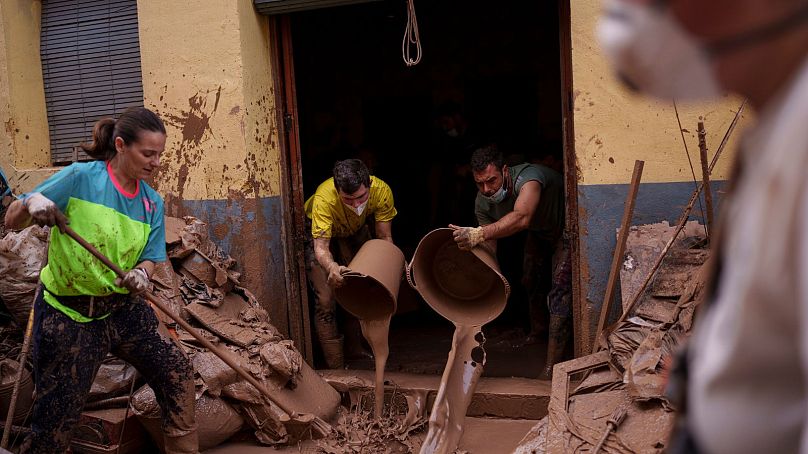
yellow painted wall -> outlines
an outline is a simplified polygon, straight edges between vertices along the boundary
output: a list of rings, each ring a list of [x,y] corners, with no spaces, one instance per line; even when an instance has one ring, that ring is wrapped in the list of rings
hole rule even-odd
[[[597,43],[595,30],[601,7],[601,0],[572,0],[571,6],[572,48],[575,145],[580,185],[629,183],[635,158],[645,160],[643,182],[668,182],[689,181],[693,179],[684,149],[672,103],[655,101],[630,93],[614,77]],[[697,176],[701,178],[696,127],[699,116],[704,117],[708,148],[712,157],[740,105],[740,99],[727,98],[720,102],[683,105],[678,106],[682,127],[690,132],[685,135]],[[751,116],[747,108],[742,121],[714,171],[713,179],[726,179],[740,131]]]
[[[145,106],[156,110],[167,123],[169,139],[156,185],[169,202],[171,198],[190,200],[219,200],[231,197],[265,197],[279,194],[280,183],[278,142],[273,112],[274,100],[271,94],[271,78],[266,17],[256,15],[250,0],[139,0],[138,7]]]
[[[18,193],[29,190],[53,173],[54,169],[47,168],[50,164],[50,147],[39,46],[40,34],[41,1],[28,0],[0,0],[0,121],[2,125],[2,139],[0,143],[0,163],[14,191]]]

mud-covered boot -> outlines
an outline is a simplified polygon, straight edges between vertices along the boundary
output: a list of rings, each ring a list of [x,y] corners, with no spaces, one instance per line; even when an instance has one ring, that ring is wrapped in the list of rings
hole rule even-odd
[[[321,347],[326,364],[329,369],[342,369],[344,366],[344,354],[343,352],[344,340],[343,336],[338,334],[336,323],[331,319],[315,319],[315,328]]]
[[[326,364],[329,369],[342,369],[344,366],[344,352],[343,354],[344,339],[342,335],[334,339],[320,339],[321,346]]]
[[[569,335],[569,318],[551,314],[550,316],[549,335],[546,361],[546,365],[540,377],[541,379],[548,380],[552,379],[554,365],[562,360]]]

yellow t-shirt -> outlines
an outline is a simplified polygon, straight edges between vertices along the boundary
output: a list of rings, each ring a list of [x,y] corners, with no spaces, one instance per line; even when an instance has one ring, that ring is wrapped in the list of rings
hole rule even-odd
[[[319,185],[313,196],[308,199],[305,204],[306,215],[312,222],[312,238],[348,237],[357,232],[366,222],[369,216],[374,216],[376,222],[384,222],[392,220],[397,214],[394,204],[393,195],[389,186],[380,179],[370,176],[371,184],[369,198],[365,209],[360,216],[342,203],[332,177]]]

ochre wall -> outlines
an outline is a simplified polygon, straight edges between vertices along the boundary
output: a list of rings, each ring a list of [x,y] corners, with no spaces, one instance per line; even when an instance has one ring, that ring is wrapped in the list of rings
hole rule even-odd
[[[145,105],[157,111],[167,123],[169,138],[155,185],[166,201],[167,213],[176,216],[190,214],[209,222],[212,237],[238,261],[243,273],[242,282],[270,312],[274,322],[282,331],[287,327],[286,290],[283,256],[279,152],[270,61],[268,19],[255,13],[251,0],[184,0],[180,1],[140,0],[138,6]]]
[[[40,34],[41,1],[28,0],[0,0],[0,118],[3,135],[0,141],[0,164],[16,194],[28,190],[53,173],[53,169],[46,169],[50,164],[49,137],[39,48]]]
[[[598,318],[615,244],[615,230],[619,226],[635,159],[645,160],[645,165],[633,222],[638,225],[666,220],[674,222],[686,204],[694,188],[694,183],[672,102],[658,102],[630,93],[614,77],[595,39],[595,30],[601,7],[601,0],[570,0],[571,13],[575,148],[578,183],[579,221],[579,242],[581,257],[581,294],[585,321],[575,326],[581,330],[579,339],[591,339]],[[709,154],[711,159],[742,101],[728,96],[719,102],[677,105],[687,145],[697,177],[701,179],[698,142],[696,133],[699,116],[704,118]],[[744,118],[733,136],[712,175],[718,189],[727,177],[739,134],[751,114],[744,114]],[[580,351],[588,351],[588,345],[579,345]]]

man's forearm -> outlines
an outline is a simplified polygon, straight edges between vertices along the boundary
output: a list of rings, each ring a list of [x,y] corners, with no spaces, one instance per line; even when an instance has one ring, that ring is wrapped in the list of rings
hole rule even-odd
[[[526,215],[518,212],[510,212],[503,217],[498,221],[494,223],[482,226],[485,240],[494,240],[511,236],[526,229],[529,225],[529,220]]]
[[[330,239],[319,238],[314,240],[315,244],[314,245],[315,258],[320,265],[328,272],[333,266],[338,265],[335,261],[329,249]]]

